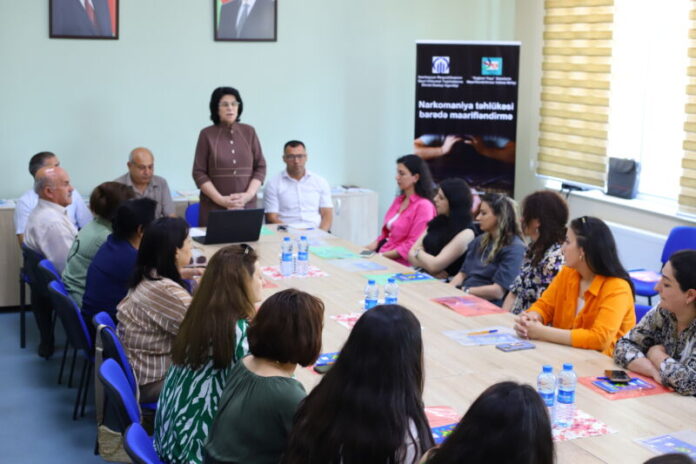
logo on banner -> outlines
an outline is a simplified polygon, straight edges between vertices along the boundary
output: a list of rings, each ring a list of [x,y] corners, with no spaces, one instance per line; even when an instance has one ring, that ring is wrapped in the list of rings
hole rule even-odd
[[[502,57],[483,57],[481,65],[481,74],[491,76],[501,76],[503,68],[503,61]]]
[[[432,74],[450,74],[450,56],[432,56]]]

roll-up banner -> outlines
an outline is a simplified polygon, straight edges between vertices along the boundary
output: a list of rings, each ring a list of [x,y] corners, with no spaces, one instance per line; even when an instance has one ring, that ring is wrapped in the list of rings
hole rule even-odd
[[[418,41],[417,48],[415,128],[414,152],[428,161],[434,178],[438,182],[450,177],[461,177],[477,190],[513,194],[514,186],[519,52],[520,42],[448,42]]]

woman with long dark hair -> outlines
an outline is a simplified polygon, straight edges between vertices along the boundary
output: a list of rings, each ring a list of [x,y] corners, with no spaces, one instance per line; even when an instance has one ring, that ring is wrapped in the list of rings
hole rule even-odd
[[[266,164],[258,137],[253,126],[239,122],[245,106],[238,90],[231,87],[218,87],[212,92],[209,104],[210,118],[213,124],[201,130],[196,147],[192,174],[195,183],[201,191],[200,202],[199,222],[201,226],[207,225],[208,213],[213,210],[238,209],[254,207],[257,193],[266,176]]]
[[[508,381],[495,384],[484,391],[473,403],[452,433],[441,446],[430,451],[424,462],[428,464],[453,464],[457,463],[478,464],[554,464],[554,449],[551,426],[546,407],[539,395],[531,386]]]
[[[397,171],[396,180],[401,193],[395,199],[385,215],[384,222],[380,235],[365,248],[371,251],[377,252],[404,265],[408,265],[408,253],[419,236],[425,231],[427,224],[435,215],[436,211],[432,201],[432,179],[426,162],[416,155],[406,155],[397,159]]]
[[[473,222],[471,213],[473,200],[470,187],[463,179],[451,178],[441,182],[434,200],[438,215],[428,223],[427,229],[410,249],[408,259],[412,265],[423,269],[434,276],[445,278],[456,274],[461,267],[468,244],[474,239]]]
[[[168,463],[202,463],[202,445],[208,434],[208,430],[216,413],[219,399],[234,364],[248,353],[247,328],[255,313],[255,303],[261,299],[262,280],[256,253],[247,245],[231,245],[219,250],[211,259],[172,345],[172,364],[168,371],[159,399],[155,422],[154,444],[160,457]]]
[[[620,261],[613,236],[607,225],[599,218],[584,216],[571,221],[563,248],[565,264],[539,299],[525,312],[516,319],[515,329],[519,337],[536,339],[588,349],[596,350],[611,357],[615,343],[635,325],[635,318],[633,286],[629,276]]]
[[[633,371],[653,378],[660,383],[672,388],[682,395],[696,395],[696,250],[681,250],[672,254],[662,269],[662,277],[655,287],[661,298],[657,306],[646,314],[636,326],[625,336],[619,340],[614,351],[614,360],[619,364]]]
[[[410,311],[400,305],[382,305],[368,311],[358,320],[332,368],[302,403],[295,417],[287,449],[281,462],[288,464],[309,464],[416,463],[424,451],[432,446],[433,440],[423,409],[422,397],[424,377],[423,366],[423,348],[420,323]]]
[[[510,287],[510,290],[501,307],[517,315],[531,306],[541,295],[559,271],[563,263],[563,256],[561,250],[561,246],[565,239],[566,227],[568,220],[568,207],[564,199],[554,191],[542,190],[529,195],[522,201],[522,216],[521,220],[523,232],[531,240],[524,257],[520,272]]]
[[[509,287],[519,272],[526,247],[521,238],[521,233],[514,201],[503,194],[488,193],[481,196],[481,204],[476,218],[483,233],[469,243],[464,261],[460,270],[450,281],[451,285],[462,288],[464,292],[489,300],[499,306]]]
[[[165,217],[155,221],[146,228],[139,248],[136,265],[129,292],[117,307],[118,335],[124,346],[138,382],[140,391],[140,400],[144,402],[154,402],[158,399],[167,370],[171,362],[171,350],[172,344],[191,302],[191,297],[181,276],[180,269],[189,264],[191,257],[191,240],[188,236],[188,225],[184,219]]]

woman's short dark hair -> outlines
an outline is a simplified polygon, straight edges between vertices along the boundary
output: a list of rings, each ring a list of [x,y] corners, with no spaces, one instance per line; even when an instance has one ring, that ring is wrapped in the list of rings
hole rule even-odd
[[[397,164],[402,164],[409,170],[412,175],[419,175],[419,178],[415,186],[415,191],[420,197],[433,201],[433,183],[431,174],[428,165],[423,159],[418,156],[413,154],[408,154],[397,159]]]
[[[187,288],[179,272],[176,260],[177,249],[181,249],[188,235],[189,228],[188,224],[184,219],[177,217],[164,217],[156,220],[146,227],[139,249],[133,280],[130,288],[135,288],[143,279],[152,280],[158,280],[162,278],[169,278],[183,287]]]
[[[671,263],[675,278],[682,292],[685,292],[690,289],[696,289],[696,250],[688,249],[675,252],[670,256],[669,261]]]
[[[243,112],[243,102],[239,92],[236,88],[222,86],[217,88],[212,92],[209,105],[211,121],[216,125],[220,124],[219,107],[220,100],[226,95],[230,95],[234,96],[239,104],[238,108],[236,121],[241,121],[241,116]]]
[[[507,381],[496,384],[488,388],[475,400],[453,432],[440,447],[433,450],[428,464],[460,463],[533,464],[552,464],[554,460],[554,449],[551,426],[546,406],[536,391],[530,386]]]
[[[124,184],[116,182],[105,182],[95,187],[92,191],[89,202],[90,209],[98,216],[108,221],[112,220],[118,207],[124,202],[135,197],[135,193],[132,188]]]
[[[533,266],[537,266],[548,248],[555,244],[562,244],[565,238],[566,227],[569,217],[569,210],[566,202],[558,193],[547,190],[540,190],[529,195],[522,201],[522,218],[526,227],[533,220],[538,220],[540,224],[539,231],[539,238],[531,244],[527,252]]]
[[[585,260],[589,268],[594,274],[609,277],[617,277],[626,280],[635,296],[634,285],[619,258],[615,241],[612,233],[608,226],[599,218],[588,216],[584,216],[572,220],[570,226],[576,237],[578,246],[583,249]]]
[[[129,200],[120,205],[117,209],[112,220],[112,230],[115,237],[121,240],[130,240],[137,233],[140,228],[144,229],[154,220],[157,202],[149,198],[138,198]]]
[[[324,308],[324,303],[318,298],[300,290],[292,288],[276,293],[264,301],[250,325],[247,332],[250,353],[254,356],[284,363],[295,363],[305,367],[315,362],[321,350]]]
[[[423,348],[420,323],[408,309],[398,305],[380,305],[364,313],[354,326],[334,365],[301,404],[296,414],[287,449],[282,463],[316,463],[339,462],[346,464],[374,462],[405,462],[406,450],[404,437],[409,437],[421,453],[433,445],[432,436],[424,414],[422,399],[423,385]]]

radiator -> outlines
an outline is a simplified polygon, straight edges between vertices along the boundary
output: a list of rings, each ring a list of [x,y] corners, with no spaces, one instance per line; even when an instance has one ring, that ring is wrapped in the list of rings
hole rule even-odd
[[[619,256],[624,266],[627,270],[643,268],[660,271],[662,251],[666,240],[666,236],[606,221],[613,234],[617,245]]]

